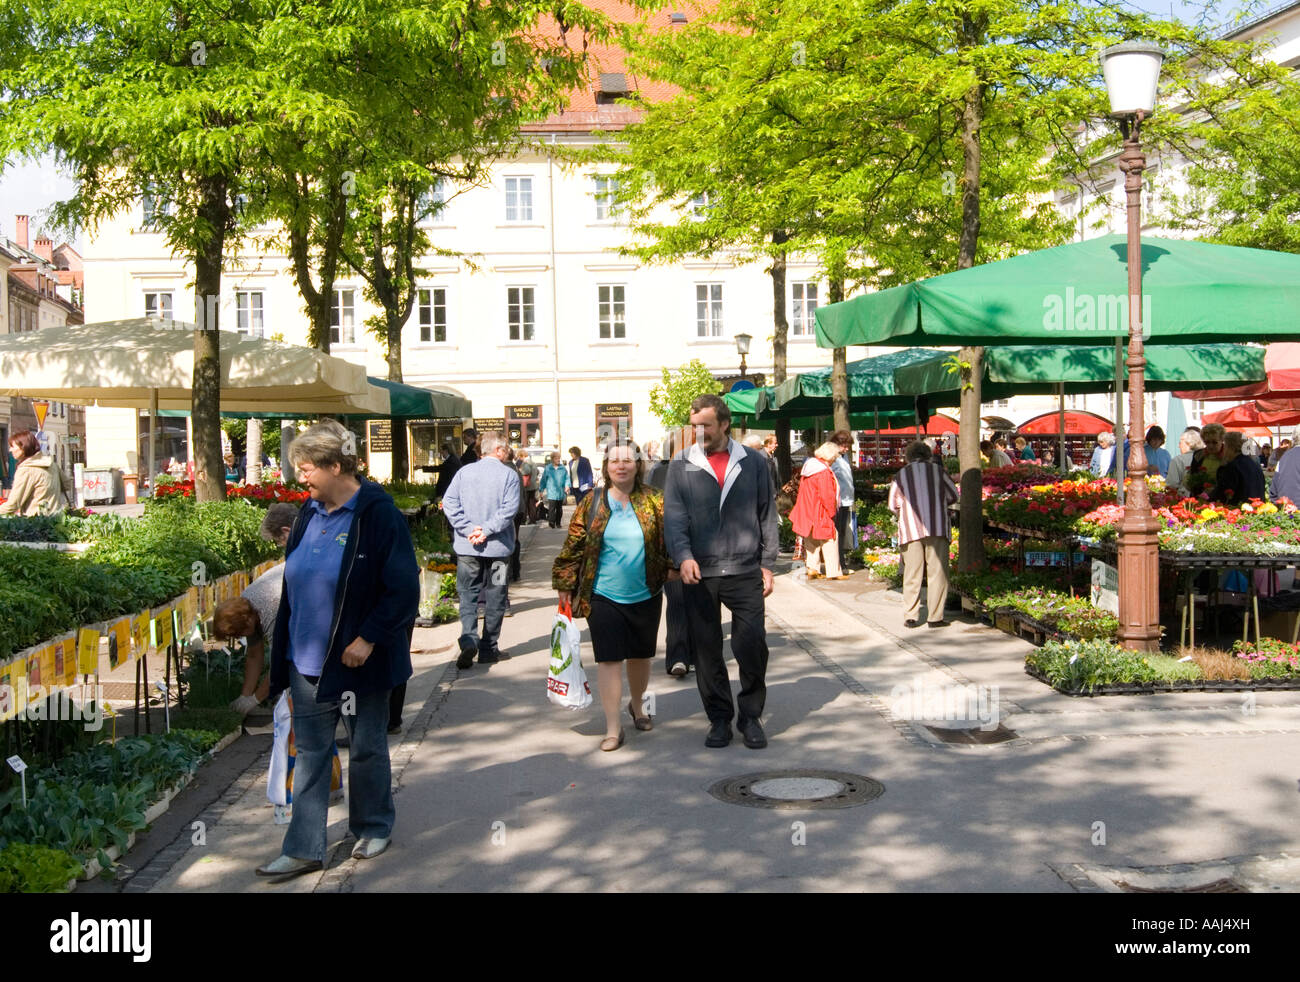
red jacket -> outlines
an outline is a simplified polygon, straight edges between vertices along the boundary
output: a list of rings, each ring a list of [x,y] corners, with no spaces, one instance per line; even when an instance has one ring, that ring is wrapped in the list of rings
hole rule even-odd
[[[837,481],[831,468],[817,458],[810,458],[803,468],[797,500],[789,516],[794,532],[801,537],[822,540],[834,539],[836,534],[835,520],[839,499]]]

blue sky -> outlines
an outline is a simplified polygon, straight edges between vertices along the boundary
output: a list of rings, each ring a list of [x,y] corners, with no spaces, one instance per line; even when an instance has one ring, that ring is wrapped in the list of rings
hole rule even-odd
[[[49,160],[37,163],[14,163],[0,174],[0,234],[10,238],[14,237],[14,218],[16,214],[29,214],[32,218],[32,237],[44,225],[39,213],[54,202],[72,196],[73,184],[65,175],[60,174]],[[1169,16],[1170,12],[1177,18],[1194,21],[1199,18],[1204,8],[1204,3],[1190,3],[1183,0],[1127,0],[1129,6],[1157,15]],[[1280,0],[1266,0],[1262,3],[1243,0],[1219,0],[1214,21],[1223,23],[1235,13],[1244,9],[1257,11],[1277,6]]]

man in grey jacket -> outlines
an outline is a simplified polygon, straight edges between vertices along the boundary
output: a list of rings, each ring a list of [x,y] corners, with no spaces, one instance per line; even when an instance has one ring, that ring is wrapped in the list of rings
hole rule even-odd
[[[458,469],[442,501],[443,512],[454,533],[453,549],[457,560],[457,584],[462,630],[457,668],[469,669],[477,652],[480,665],[496,663],[500,658],[497,643],[506,608],[509,567],[515,544],[515,518],[520,502],[520,477],[506,461],[509,448],[500,432],[489,431],[479,435],[480,459]],[[477,636],[477,608],[481,593],[485,609],[482,637]]]
[[[768,657],[764,600],[772,591],[778,539],[778,523],[773,487],[763,455],[730,439],[730,410],[717,395],[702,395],[692,402],[690,420],[696,431],[696,444],[671,459],[665,491],[664,522],[667,551],[679,569],[684,587],[687,622],[695,653],[697,682],[710,727],[705,746],[725,747],[732,738],[731,721],[736,712],[722,649],[721,605],[725,604],[732,616],[731,646],[741,675],[737,725],[748,748],[763,748],[767,741],[759,720],[765,705],[765,674]]]

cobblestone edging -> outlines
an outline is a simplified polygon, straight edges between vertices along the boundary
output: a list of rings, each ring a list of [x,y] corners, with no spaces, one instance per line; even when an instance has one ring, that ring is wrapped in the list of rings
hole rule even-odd
[[[426,736],[441,725],[440,712],[448,699],[454,683],[461,675],[453,660],[447,664],[441,677],[413,722],[407,729],[400,743],[391,753],[391,779],[394,796],[400,795],[402,774]],[[325,871],[313,888],[313,892],[331,892],[346,893],[352,891],[351,876],[360,860],[351,858],[350,852],[336,846]]]
[[[142,869],[131,871],[129,863],[120,864],[117,870],[126,872],[127,876],[118,875],[119,883],[124,879],[123,893],[147,893],[193,848],[191,825],[187,824],[178,833],[175,839],[156,853]],[[257,783],[265,780],[265,773],[270,761],[270,751],[267,750],[257,757],[253,764],[215,800],[192,820],[203,823],[208,832],[218,825],[226,810],[233,805]]]
[[[452,661],[392,754],[394,791],[398,793],[401,774],[414,755],[416,749],[426,733],[440,723],[435,717],[446,701],[459,672]],[[185,856],[193,846],[189,825],[179,832],[174,840],[156,853],[144,867],[133,871],[128,863],[118,864],[118,879],[124,893],[145,893],[153,889]],[[203,822],[209,835],[219,825],[226,812],[257,785],[265,782],[271,755],[270,748],[258,756],[240,777],[193,820]],[[335,844],[329,859],[329,867],[314,888],[314,892],[346,892],[348,879],[357,861],[349,857],[350,842]],[[345,861],[336,864],[341,851]]]

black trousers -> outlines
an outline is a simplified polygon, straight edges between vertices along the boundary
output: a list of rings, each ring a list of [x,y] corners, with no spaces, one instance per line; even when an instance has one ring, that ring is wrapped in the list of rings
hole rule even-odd
[[[687,622],[688,614],[685,603],[684,591],[693,588],[685,587],[679,579],[666,581],[664,588],[667,612],[666,669],[671,675],[671,668],[679,662],[689,667],[696,663]]]
[[[697,684],[709,722],[731,721],[738,705],[739,720],[757,719],[762,715],[766,696],[765,678],[768,656],[765,628],[765,612],[761,573],[757,570],[746,574],[703,578],[699,584],[685,587],[684,593],[688,616],[687,621],[696,660]],[[729,674],[724,660],[721,624],[721,607],[725,603],[732,617],[731,644],[740,675],[741,689],[738,699],[733,706]]]
[[[849,541],[851,506],[840,505],[837,510],[835,520],[839,551],[842,560],[851,551],[855,544]]]
[[[525,517],[523,513],[517,513],[514,519],[515,538],[514,549],[511,557],[509,574],[512,583],[521,579],[521,544],[519,532]]]
[[[564,503],[564,499],[548,499],[547,503],[549,511],[549,523],[551,528],[560,528]]]

